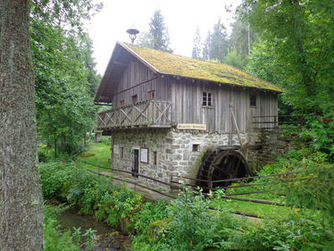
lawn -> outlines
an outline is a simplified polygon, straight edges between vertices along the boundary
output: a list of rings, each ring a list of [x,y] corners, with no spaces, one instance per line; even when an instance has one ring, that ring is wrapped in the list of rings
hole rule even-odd
[[[97,169],[93,166],[87,165],[81,162],[79,160],[91,163],[94,165],[98,165],[103,167],[107,167],[107,168],[111,167],[110,158],[111,154],[110,153],[110,145],[109,145],[102,143],[90,143],[88,147],[89,150],[85,152],[81,153],[76,164],[80,167],[84,167],[92,170],[96,170]]]
[[[265,177],[267,178],[258,179],[248,182],[244,182],[231,184],[230,188],[225,191],[226,195],[230,195],[234,197],[239,197],[253,199],[257,199],[271,201],[275,201],[280,203],[284,203],[285,199],[284,195],[276,193],[277,189],[277,186],[283,185],[285,184],[280,184],[280,180],[276,177]],[[255,202],[247,201],[243,201],[228,199],[220,199],[212,202],[212,207],[223,207],[231,209],[231,211],[237,211],[254,214],[264,218],[267,217],[276,218],[288,216],[291,211],[297,212],[303,210],[308,210],[306,209],[300,209],[292,208],[288,206],[284,206],[265,204]]]
[[[221,200],[213,201],[211,205],[213,208],[221,207],[219,206],[230,209],[233,212],[237,212],[235,211],[249,213],[258,215],[260,217],[270,217],[275,218],[283,216],[287,216],[292,209],[290,207],[280,206],[250,202],[224,199],[219,199]]]

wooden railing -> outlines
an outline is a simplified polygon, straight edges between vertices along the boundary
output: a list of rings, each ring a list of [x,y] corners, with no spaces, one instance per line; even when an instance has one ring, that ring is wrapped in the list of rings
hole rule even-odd
[[[281,125],[301,125],[305,122],[303,122],[303,118],[300,116],[280,115],[278,116],[253,116],[253,122],[254,128],[259,129],[276,129],[280,128]]]
[[[151,100],[146,100],[148,101],[139,102],[135,104],[126,106],[123,107],[102,112],[98,114],[98,129],[112,129],[116,128],[139,127],[162,127],[166,128],[171,126],[172,122],[171,117],[171,104],[165,101]]]

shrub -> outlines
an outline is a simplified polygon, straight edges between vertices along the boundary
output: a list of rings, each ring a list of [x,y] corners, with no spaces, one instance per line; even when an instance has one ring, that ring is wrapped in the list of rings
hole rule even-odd
[[[139,210],[143,203],[143,196],[134,192],[134,191],[126,188],[125,186],[121,187],[114,186],[104,177],[91,174],[84,170],[76,168],[72,163],[65,163],[58,161],[41,164],[40,169],[43,194],[45,199],[56,199],[70,203],[71,206],[80,208],[80,213],[95,215],[98,220],[104,220],[112,226],[118,226],[121,220],[122,219],[129,218]]]
[[[131,222],[137,235],[133,237],[133,246],[134,250],[150,250],[153,245],[157,247],[160,240],[163,236],[159,234],[153,234],[152,231],[157,231],[156,224],[157,222],[166,220],[168,216],[167,210],[167,206],[166,202],[162,200],[158,200],[157,202],[146,202],[142,207],[140,211],[131,218]],[[160,227],[159,231],[160,233],[164,230]]]
[[[240,241],[243,243],[243,246],[250,250],[331,250],[334,244],[333,231],[324,231],[318,219],[319,214],[314,214],[314,212],[308,213],[307,212],[301,213],[292,210],[288,217],[277,219],[268,219],[262,224],[252,231],[248,231]]]

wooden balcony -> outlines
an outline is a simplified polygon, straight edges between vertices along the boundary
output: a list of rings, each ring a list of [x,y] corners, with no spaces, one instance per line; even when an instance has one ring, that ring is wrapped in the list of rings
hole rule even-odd
[[[109,131],[109,130],[129,128],[167,128],[171,127],[172,123],[171,116],[171,104],[165,101],[151,100],[145,101],[115,109],[113,109],[99,113],[98,116],[98,122],[97,128],[100,130]]]

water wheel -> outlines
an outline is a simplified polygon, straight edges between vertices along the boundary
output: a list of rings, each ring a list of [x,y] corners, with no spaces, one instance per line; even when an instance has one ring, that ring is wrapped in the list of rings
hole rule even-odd
[[[247,162],[241,153],[235,148],[231,147],[229,148],[219,148],[212,152],[206,154],[203,159],[204,159],[200,168],[197,178],[200,180],[197,184],[205,190],[207,190],[210,188],[225,187],[231,184],[231,181],[227,181],[215,182],[217,181],[226,179],[237,178],[245,177],[251,175],[248,167]]]

